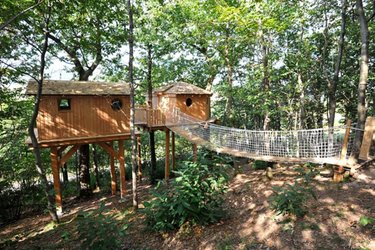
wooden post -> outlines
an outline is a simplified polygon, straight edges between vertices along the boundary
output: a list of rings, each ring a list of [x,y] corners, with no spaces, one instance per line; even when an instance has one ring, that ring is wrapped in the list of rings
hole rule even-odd
[[[53,176],[54,186],[55,195],[56,209],[57,213],[60,214],[62,213],[62,197],[60,181],[59,170],[58,150],[57,147],[51,147],[51,155],[50,153],[51,159],[51,163]]]
[[[346,129],[343,141],[341,153],[340,158],[340,160],[344,161],[346,158],[347,151],[348,147],[348,141],[349,143],[351,124],[351,120],[347,120],[346,125]],[[333,172],[334,170],[333,177],[333,181],[336,182],[342,182],[344,178],[344,173],[345,171],[343,166],[342,165],[338,165],[340,166],[334,167]]]
[[[175,151],[175,134],[172,130],[172,169],[175,170],[176,166]]]
[[[125,167],[124,148],[124,142],[123,140],[119,140],[118,142],[119,148],[119,153],[118,151],[119,158],[120,176],[120,195],[121,199],[125,198],[126,190]]]
[[[367,117],[365,125],[364,133],[360,151],[359,159],[364,160],[369,160],[369,155],[373,139],[373,137],[375,133],[375,117]]]
[[[169,180],[170,166],[169,158],[170,156],[170,133],[169,129],[166,129],[166,138],[165,155],[165,180],[167,181]]]
[[[112,195],[116,195],[117,183],[116,173],[115,168],[115,160],[114,155],[110,154],[109,153],[110,157],[110,166],[111,182],[111,187]],[[113,142],[112,145],[113,147]]]
[[[142,169],[141,148],[141,139],[139,135],[137,138],[137,151],[138,155],[137,155],[138,174],[140,180],[142,180]]]
[[[347,120],[346,125],[346,129],[343,142],[341,154],[341,160],[344,160],[346,157],[348,146],[349,138],[350,136],[351,122],[352,124],[351,120]]]
[[[196,162],[197,162],[197,144],[193,144],[192,148],[193,146],[193,161]]]

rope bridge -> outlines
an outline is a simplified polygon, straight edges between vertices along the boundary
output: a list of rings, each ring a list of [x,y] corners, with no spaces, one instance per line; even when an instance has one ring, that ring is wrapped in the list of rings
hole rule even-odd
[[[329,128],[310,129],[306,130],[276,131],[268,131],[250,130],[231,128],[208,123],[190,116],[175,108],[172,115],[167,118],[166,125],[169,129],[190,141],[193,143],[204,146],[216,152],[230,154],[236,156],[268,161],[298,163],[308,162],[317,163],[325,163],[341,165],[346,165],[346,160],[350,155],[355,135],[354,131],[356,128],[350,127],[350,133],[348,142],[346,155],[341,155],[345,137],[346,125]]]

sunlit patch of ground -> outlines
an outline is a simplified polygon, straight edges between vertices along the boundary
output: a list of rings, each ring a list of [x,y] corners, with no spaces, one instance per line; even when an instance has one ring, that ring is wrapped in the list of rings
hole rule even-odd
[[[159,233],[148,231],[144,221],[144,217],[141,213],[133,212],[131,208],[131,191],[123,202],[119,202],[119,197],[103,196],[98,194],[89,201],[73,201],[68,204],[68,211],[62,219],[60,225],[50,224],[48,215],[42,215],[23,219],[0,229],[0,248],[10,249],[55,248],[77,248],[80,243],[77,235],[75,218],[80,210],[90,211],[97,208],[102,201],[108,208],[107,213],[114,214],[119,225],[128,224],[127,234],[123,240],[123,249],[357,249],[361,248],[375,249],[375,233],[373,229],[361,226],[358,222],[362,216],[375,218],[375,165],[362,171],[358,180],[337,184],[331,182],[329,178],[317,176],[312,183],[315,188],[317,200],[311,199],[308,203],[308,213],[303,219],[279,215],[270,209],[269,198],[273,193],[272,187],[294,183],[297,173],[292,166],[281,167],[274,170],[272,179],[267,178],[264,170],[253,170],[248,165],[237,168],[236,174],[230,182],[224,205],[227,215],[225,219],[213,225],[205,226],[184,227],[177,232]],[[149,186],[143,183],[139,191],[141,201],[152,199]]]

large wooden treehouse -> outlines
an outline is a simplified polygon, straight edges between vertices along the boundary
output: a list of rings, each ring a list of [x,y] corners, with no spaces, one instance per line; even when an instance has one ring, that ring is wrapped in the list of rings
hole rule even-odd
[[[103,148],[110,156],[110,164],[112,195],[116,194],[116,181],[115,160],[119,161],[120,183],[120,193],[123,198],[126,192],[125,181],[124,141],[130,139],[130,89],[128,83],[113,83],[82,81],[67,81],[45,80],[43,84],[40,106],[35,130],[39,146],[43,148],[51,148],[51,164],[53,175],[56,203],[58,210],[62,211],[62,195],[60,181],[60,169],[78,149],[81,145],[90,144],[96,144]],[[161,130],[166,132],[166,144],[165,177],[169,179],[170,165],[170,141],[172,132],[172,165],[175,166],[175,134],[168,129],[166,123],[171,117],[173,111],[176,106],[186,114],[201,120],[207,120],[210,116],[210,99],[211,93],[188,83],[179,82],[165,86],[154,91],[152,101],[154,109],[141,106],[136,108],[135,121],[138,128],[148,130]],[[27,86],[26,95],[37,95],[37,85],[36,81],[30,81]],[[113,146],[113,142],[118,142],[118,150]],[[140,165],[140,152],[137,159]],[[139,139],[140,131],[135,134]]]

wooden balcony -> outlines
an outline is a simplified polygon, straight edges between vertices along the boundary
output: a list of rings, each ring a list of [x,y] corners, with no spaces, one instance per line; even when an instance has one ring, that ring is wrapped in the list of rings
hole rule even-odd
[[[145,106],[137,106],[135,109],[135,125],[142,126],[146,126],[150,128],[163,127],[165,126],[166,119],[164,114],[158,109],[150,109]]]

